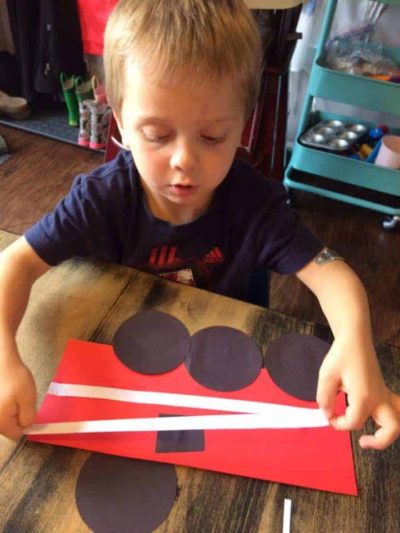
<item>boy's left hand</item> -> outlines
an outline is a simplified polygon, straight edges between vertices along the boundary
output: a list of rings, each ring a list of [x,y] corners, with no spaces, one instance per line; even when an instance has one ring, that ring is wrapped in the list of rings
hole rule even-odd
[[[348,342],[336,339],[325,358],[320,370],[317,393],[317,401],[320,407],[324,411],[332,426],[339,430],[361,430],[368,417],[372,418],[378,427],[374,435],[362,435],[359,441],[361,448],[382,450],[392,444],[400,435],[400,396],[390,392],[384,383],[374,349],[372,345],[360,346],[353,342]],[[335,415],[336,394],[340,390],[347,394],[348,405],[343,415]]]

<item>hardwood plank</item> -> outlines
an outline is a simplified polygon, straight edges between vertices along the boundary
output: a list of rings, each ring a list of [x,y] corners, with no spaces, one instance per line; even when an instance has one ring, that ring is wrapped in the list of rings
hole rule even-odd
[[[5,138],[12,157],[0,167],[0,229],[16,233],[22,233],[47,212],[67,193],[75,176],[80,173],[88,171],[102,163],[103,158],[102,154],[43,137],[0,125],[0,134]]]
[[[308,227],[329,247],[341,254],[358,275],[366,288],[370,304],[374,338],[378,341],[392,344],[400,347],[400,300],[399,296],[400,278],[400,230],[389,234],[381,228],[382,215],[360,208],[304,193],[296,193],[298,198],[297,212]],[[271,308],[284,313],[317,323],[326,324],[326,320],[315,298],[304,286],[293,277],[278,276],[273,274],[271,282]]]
[[[80,450],[73,452],[67,448],[43,445],[38,446],[25,440],[24,445],[24,452],[17,457],[5,467],[1,475],[4,494],[13,493],[14,497],[10,499],[0,498],[0,523],[1,531],[32,532],[45,532],[52,533],[57,530],[68,533],[89,532],[90,530],[81,519],[75,501],[75,485],[81,469],[85,461],[91,453]],[[25,487],[16,493],[14,487]]]

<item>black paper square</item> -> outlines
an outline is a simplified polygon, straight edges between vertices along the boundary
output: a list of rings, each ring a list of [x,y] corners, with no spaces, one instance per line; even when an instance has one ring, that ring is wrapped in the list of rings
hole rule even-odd
[[[205,439],[203,430],[173,430],[171,431],[161,431],[157,433],[156,453],[181,452],[205,451]],[[161,417],[170,416],[182,416],[180,415],[176,415],[162,414]]]

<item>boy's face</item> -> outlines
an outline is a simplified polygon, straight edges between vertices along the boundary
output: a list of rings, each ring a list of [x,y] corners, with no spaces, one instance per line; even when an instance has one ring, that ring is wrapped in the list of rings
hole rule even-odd
[[[239,96],[239,91],[231,80],[225,80],[218,83],[206,81],[196,85],[183,74],[171,80],[160,82],[149,81],[141,67],[136,62],[127,68],[126,83],[122,108],[118,122],[125,146],[131,150],[143,185],[150,208],[155,215],[175,223],[188,221],[206,210],[212,198],[214,191],[227,175],[240,141],[245,121],[244,105]]]

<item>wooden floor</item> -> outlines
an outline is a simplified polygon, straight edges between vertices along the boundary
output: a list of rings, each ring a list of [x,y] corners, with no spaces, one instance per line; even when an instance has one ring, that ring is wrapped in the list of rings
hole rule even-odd
[[[345,205],[303,193],[298,195],[299,203],[297,211],[306,224],[321,238],[326,245],[340,253],[358,274],[366,286],[370,301],[375,340],[400,346],[400,231],[386,234],[381,226],[381,215],[349,205]],[[21,234],[42,215],[51,209],[54,205],[68,190],[75,175],[93,168],[102,163],[102,155],[91,151],[3,126],[0,126],[0,135],[4,136],[13,156],[0,167],[0,229]],[[273,275],[271,287],[271,308],[296,317],[320,323],[326,323],[315,299],[295,278]]]

